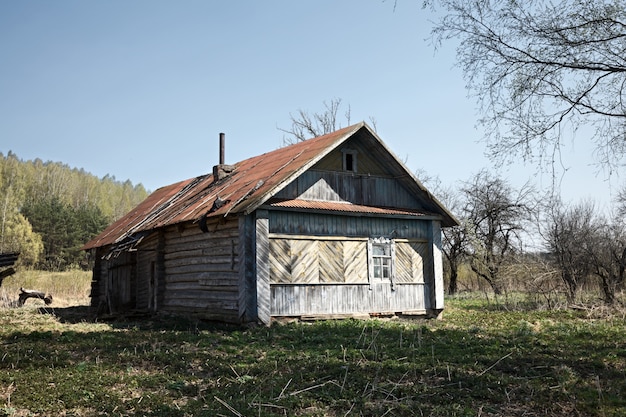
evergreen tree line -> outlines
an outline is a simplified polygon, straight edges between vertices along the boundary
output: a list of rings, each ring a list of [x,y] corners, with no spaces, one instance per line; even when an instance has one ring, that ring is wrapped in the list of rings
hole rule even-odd
[[[65,164],[38,159],[25,161],[10,151],[6,156],[0,153],[0,253],[20,252],[19,264],[24,267],[48,270],[64,270],[70,268],[88,268],[85,255],[80,249],[83,244],[103,230],[107,225],[118,219],[147,197],[148,193],[142,184],[133,185],[129,180],[122,182],[109,175],[100,178],[81,169],[72,168]]]

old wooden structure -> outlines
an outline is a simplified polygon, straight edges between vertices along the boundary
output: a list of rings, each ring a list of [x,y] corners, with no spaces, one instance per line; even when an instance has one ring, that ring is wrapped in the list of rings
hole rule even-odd
[[[400,314],[437,315],[444,307],[441,244],[441,228],[457,224],[455,218],[444,208],[364,122],[230,165],[224,163],[223,138],[220,134],[220,160],[211,173],[158,189],[137,207],[83,247],[96,255],[91,296],[93,304],[106,313],[133,309],[182,314],[235,323],[254,322],[269,324],[276,317],[340,317],[353,315]]]
[[[16,272],[13,266],[17,261],[19,257],[19,252],[13,252],[9,253],[0,253],[0,287],[4,279],[12,275]]]

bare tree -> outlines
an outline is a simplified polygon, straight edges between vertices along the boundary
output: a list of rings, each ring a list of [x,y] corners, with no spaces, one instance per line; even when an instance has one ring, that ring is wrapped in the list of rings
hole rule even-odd
[[[443,9],[442,18],[433,26],[432,39],[436,47],[451,39],[458,39],[457,60],[465,75],[468,89],[478,99],[487,143],[492,157],[498,160],[511,160],[521,155],[534,162],[554,162],[569,128],[573,131],[583,125],[594,130],[587,136],[595,148],[594,161],[609,170],[620,165],[626,154],[626,0],[535,0],[513,1],[469,0],[425,0],[425,5]]]
[[[617,216],[621,216],[622,218],[626,218],[626,184],[625,184],[618,193],[615,203],[616,203],[616,210]]]
[[[450,296],[458,292],[458,279],[459,269],[465,259],[468,242],[467,225],[464,218],[460,219],[461,224],[453,227],[442,228],[442,248],[445,258],[445,265],[449,274],[448,287],[447,291]],[[445,188],[437,187],[435,193],[445,206],[454,213],[460,213],[462,209],[462,201],[460,193],[450,188]]]
[[[324,103],[324,110],[319,113],[313,113],[300,109],[295,115],[290,112],[291,127],[287,129],[278,127],[278,129],[284,133],[283,140],[283,145],[288,145],[333,132],[343,127],[341,122],[344,118],[347,126],[351,124],[351,109],[349,105],[343,112],[343,118],[339,115],[342,110],[342,99],[336,98]],[[377,125],[376,119],[370,116],[369,121],[372,128],[376,131]]]
[[[604,295],[604,299],[605,303],[611,305],[615,303],[617,291],[623,288],[625,282],[626,272],[626,225],[621,217],[612,220],[608,220],[598,217],[595,238],[591,241],[589,258],[593,274],[599,278]]]
[[[490,174],[486,171],[481,171],[461,189],[464,195],[465,204],[462,211],[462,216],[466,222],[465,232],[468,240],[468,255],[472,271],[488,282],[496,294],[501,294],[504,288],[504,278],[501,273],[503,268],[514,253],[521,251],[525,224],[532,209],[531,205],[533,189],[527,185],[516,191],[505,181]]]
[[[592,202],[586,201],[566,208],[560,201],[554,201],[548,206],[546,222],[546,231],[543,235],[546,248],[550,254],[555,265],[559,272],[560,276],[568,291],[567,296],[569,303],[574,301],[582,283],[591,274],[593,253],[599,253],[593,247],[598,234],[595,216],[596,210]]]
[[[330,133],[342,127],[340,122],[339,111],[341,108],[342,99],[336,98],[328,102],[323,102],[325,109],[322,113],[312,113],[299,109],[296,115],[290,113],[291,126],[289,129],[277,128],[281,131],[287,136],[283,136],[283,143],[287,145],[315,137]],[[348,126],[350,123],[350,105],[344,113]]]

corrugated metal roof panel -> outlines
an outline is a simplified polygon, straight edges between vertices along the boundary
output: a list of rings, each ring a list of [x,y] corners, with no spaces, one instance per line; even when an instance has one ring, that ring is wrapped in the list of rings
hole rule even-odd
[[[319,201],[294,199],[285,201],[271,202],[269,205],[273,207],[278,207],[296,209],[305,209],[326,211],[333,212],[358,213],[365,214],[383,214],[392,215],[423,216],[429,214],[424,212],[410,211],[393,208],[386,208],[358,205],[347,202],[339,202]]]
[[[214,181],[213,175],[201,176],[160,188],[153,193],[128,214],[110,226],[98,236],[82,247],[88,249],[118,243],[134,233],[150,230],[187,221],[198,221],[202,216],[212,217],[223,216],[228,214],[252,211],[266,200],[290,179],[324,156],[336,143],[341,142],[366,124],[361,123],[315,138],[244,160],[235,164],[233,172],[221,180]]]

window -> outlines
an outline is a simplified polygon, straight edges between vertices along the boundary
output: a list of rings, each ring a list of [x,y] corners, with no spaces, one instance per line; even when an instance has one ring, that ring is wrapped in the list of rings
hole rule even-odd
[[[391,254],[390,245],[382,243],[374,243],[372,246],[372,254],[373,274],[373,278],[378,279],[383,279],[388,280],[391,276]]]
[[[343,159],[343,170],[350,172],[357,172],[357,151],[350,149],[342,149]]]
[[[369,275],[370,283],[377,283],[388,282],[393,285],[394,271],[395,246],[393,241],[387,238],[380,238],[370,239],[368,243],[368,253]]]

